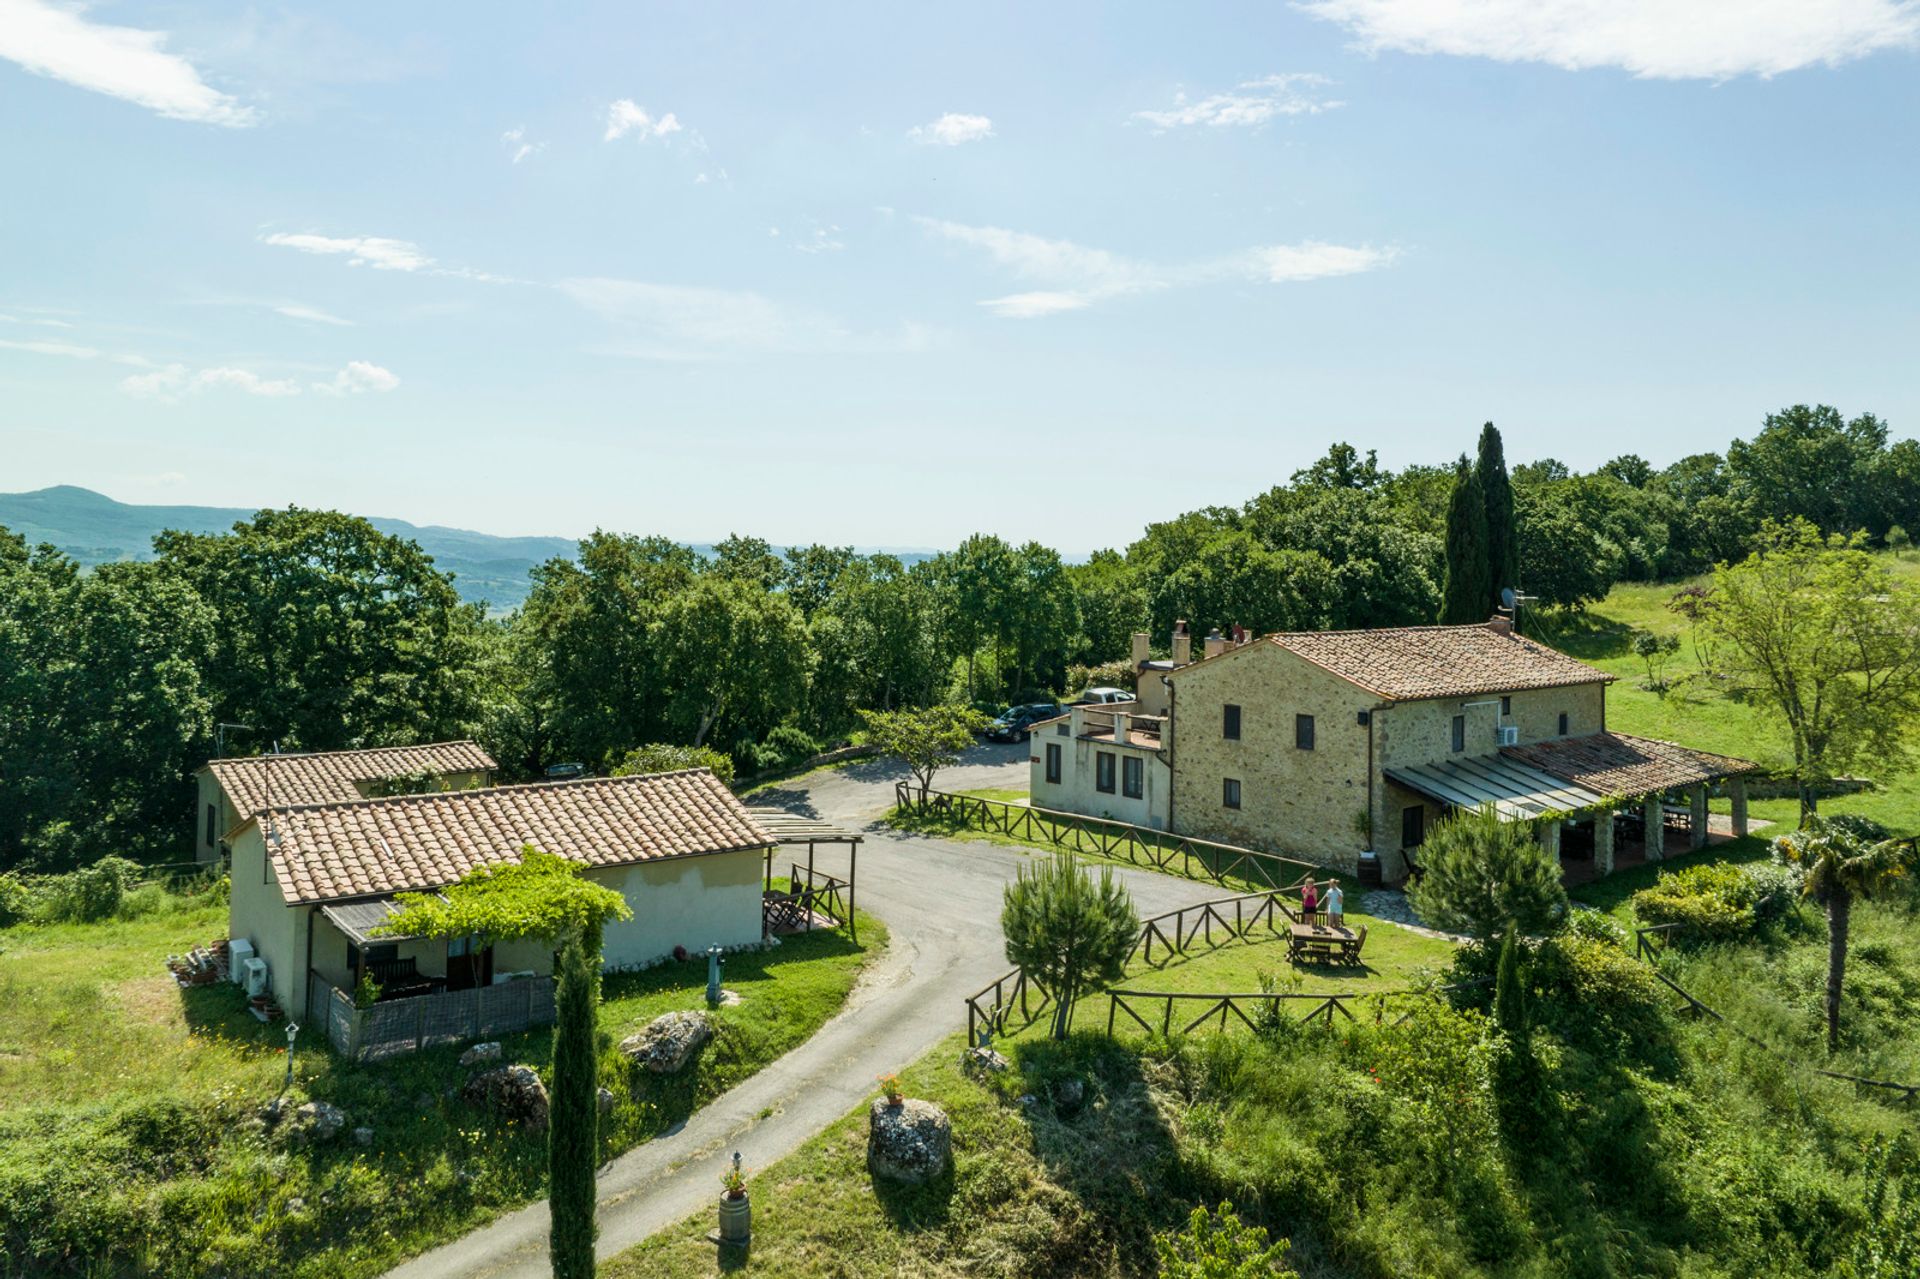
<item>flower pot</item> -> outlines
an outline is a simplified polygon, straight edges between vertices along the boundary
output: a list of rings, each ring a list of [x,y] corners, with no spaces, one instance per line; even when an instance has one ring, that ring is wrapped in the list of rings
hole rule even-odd
[[[746,1245],[750,1238],[751,1209],[749,1196],[742,1194],[738,1199],[724,1193],[719,1200],[718,1217],[718,1233],[722,1244]]]

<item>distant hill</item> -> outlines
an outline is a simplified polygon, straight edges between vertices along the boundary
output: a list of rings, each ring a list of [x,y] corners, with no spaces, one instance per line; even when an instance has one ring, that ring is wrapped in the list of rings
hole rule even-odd
[[[0,524],[32,543],[50,543],[84,565],[152,558],[152,537],[168,528],[198,533],[223,533],[255,514],[255,508],[124,504],[87,488],[62,485],[24,493],[0,494]],[[559,537],[505,537],[441,526],[419,526],[399,519],[369,518],[369,522],[383,532],[415,541],[443,570],[452,573],[463,596],[500,613],[516,608],[529,593],[529,570],[553,557],[574,558],[577,541]],[[925,551],[894,551],[908,564],[929,557]],[[696,552],[710,553],[710,546],[695,546]]]

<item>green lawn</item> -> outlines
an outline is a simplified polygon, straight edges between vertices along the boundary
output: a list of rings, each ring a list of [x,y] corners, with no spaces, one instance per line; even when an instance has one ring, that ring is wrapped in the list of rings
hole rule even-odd
[[[302,1034],[294,1098],[332,1101],[375,1132],[368,1148],[345,1139],[310,1151],[250,1133],[245,1121],[279,1089],[285,1066],[283,1031],[251,1019],[235,986],[180,991],[161,967],[163,958],[224,931],[224,906],[194,906],[138,920],[0,930],[0,1184],[0,1274],[34,1270],[58,1255],[85,1255],[93,1273],[369,1275],[543,1193],[544,1139],[496,1122],[458,1099],[458,1045],[360,1066],[341,1061],[310,1033]],[[715,1014],[718,1032],[695,1066],[669,1082],[631,1077],[613,1045],[663,1011],[704,1006],[704,958],[606,978],[601,1024],[602,1080],[618,1100],[602,1131],[608,1156],[647,1139],[803,1041],[840,1008],[865,964],[887,944],[885,925],[862,914],[858,947],[837,931],[795,935],[773,950],[728,957],[724,983],[744,998]],[[503,1038],[504,1060],[547,1068],[551,1034],[545,1029]]]

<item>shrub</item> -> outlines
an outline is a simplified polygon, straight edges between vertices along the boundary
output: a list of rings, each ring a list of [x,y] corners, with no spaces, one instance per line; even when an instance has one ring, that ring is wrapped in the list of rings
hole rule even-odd
[[[821,752],[819,742],[799,728],[789,725],[782,725],[772,730],[765,739],[764,747],[773,751],[785,766],[797,764]]]
[[[612,775],[616,777],[674,771],[692,768],[709,768],[724,783],[730,783],[735,775],[734,760],[726,754],[706,746],[687,746],[662,743],[651,743],[631,749],[613,768]]]
[[[1625,926],[1606,912],[1598,910],[1580,909],[1572,912],[1569,921],[1568,934],[1591,941],[1625,948],[1631,936]]]
[[[1285,1239],[1269,1244],[1266,1229],[1241,1223],[1230,1202],[1222,1202],[1214,1212],[1195,1206],[1185,1230],[1156,1236],[1155,1243],[1163,1279],[1299,1279],[1297,1271],[1282,1269],[1291,1243]]]
[[[28,883],[15,874],[0,874],[0,929],[29,919],[33,913],[38,897]]]
[[[41,881],[38,907],[33,917],[42,922],[95,923],[113,916],[119,909],[124,892],[140,868],[126,859],[108,856],[87,867],[59,876],[51,876]]]
[[[1635,893],[1632,899],[1635,915],[1646,925],[1685,925],[1676,941],[1725,941],[1751,934],[1757,922],[1755,904],[1760,892],[1755,879],[1738,866],[1722,863],[1693,865],[1677,872],[1662,872],[1653,886]]]

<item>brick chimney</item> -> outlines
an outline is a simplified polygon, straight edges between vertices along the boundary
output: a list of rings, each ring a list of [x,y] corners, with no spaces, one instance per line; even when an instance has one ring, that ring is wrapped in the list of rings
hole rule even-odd
[[[1150,652],[1150,638],[1149,634],[1142,632],[1132,634],[1131,645],[1131,658],[1136,669],[1140,668],[1149,660]]]
[[[1204,657],[1213,658],[1224,652],[1228,643],[1216,626],[1204,640]]]
[[[1182,619],[1175,621],[1171,637],[1171,658],[1176,667],[1188,664],[1191,660],[1191,638],[1187,621]]]
[[[1510,637],[1513,633],[1513,623],[1511,618],[1502,614],[1496,613],[1489,620],[1487,624],[1490,630],[1499,635]]]

